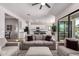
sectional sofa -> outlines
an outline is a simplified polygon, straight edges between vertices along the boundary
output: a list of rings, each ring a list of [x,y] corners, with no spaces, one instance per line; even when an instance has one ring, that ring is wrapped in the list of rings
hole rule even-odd
[[[29,38],[27,38],[28,34],[25,39],[21,44],[20,42],[20,49],[23,50],[29,49],[30,46],[38,46],[36,47],[42,46],[46,46],[50,48],[51,49],[55,50],[56,48],[56,41],[55,40],[51,38],[52,39],[48,38],[47,37],[48,40],[45,40],[47,35],[30,35],[33,37],[29,39],[34,39],[30,41],[26,40]],[[51,37],[52,37],[52,36],[51,35]],[[51,40],[49,40],[49,39],[50,39]]]
[[[59,56],[73,56],[71,55],[76,56],[78,55],[79,57],[79,40],[77,39],[71,38],[68,38],[64,39],[64,44],[60,45],[57,46],[57,52]]]

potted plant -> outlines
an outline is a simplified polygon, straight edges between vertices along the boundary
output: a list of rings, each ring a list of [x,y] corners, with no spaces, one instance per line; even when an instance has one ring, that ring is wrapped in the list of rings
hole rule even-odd
[[[51,28],[52,30],[52,35],[54,35],[56,31],[56,25],[54,23]]]

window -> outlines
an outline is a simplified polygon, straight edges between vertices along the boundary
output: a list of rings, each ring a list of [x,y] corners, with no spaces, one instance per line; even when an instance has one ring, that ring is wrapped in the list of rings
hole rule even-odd
[[[79,39],[79,11],[77,12],[76,12],[70,16],[71,20],[73,24],[72,25],[72,37],[75,38]]]
[[[59,37],[58,38],[60,41],[66,39],[64,38],[68,37],[68,17],[64,17],[66,18],[61,18],[63,19],[59,20],[58,24],[59,22],[58,27],[58,29],[59,31],[58,30],[59,34],[58,32]]]
[[[79,40],[79,9],[71,13],[66,16],[65,16],[58,21],[58,41],[64,40],[66,38],[78,38]]]

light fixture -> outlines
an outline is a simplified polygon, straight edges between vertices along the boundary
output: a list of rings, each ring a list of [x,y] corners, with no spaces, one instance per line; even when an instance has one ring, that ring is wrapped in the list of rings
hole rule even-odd
[[[17,38],[16,42],[20,41],[18,40]]]
[[[40,4],[45,5],[45,3],[43,2]]]

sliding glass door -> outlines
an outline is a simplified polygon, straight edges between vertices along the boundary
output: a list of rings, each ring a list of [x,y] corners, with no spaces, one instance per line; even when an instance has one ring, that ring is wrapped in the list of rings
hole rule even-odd
[[[59,41],[63,40],[68,37],[68,17],[66,17],[64,18],[60,20],[59,19],[58,26],[58,33],[59,37],[58,35],[58,40],[61,40]]]
[[[64,40],[66,38],[75,38],[79,39],[79,9],[75,11],[62,18],[58,21],[58,41]]]
[[[70,16],[70,18],[73,24],[72,25],[72,37],[75,38],[79,39],[79,11],[75,13]]]

